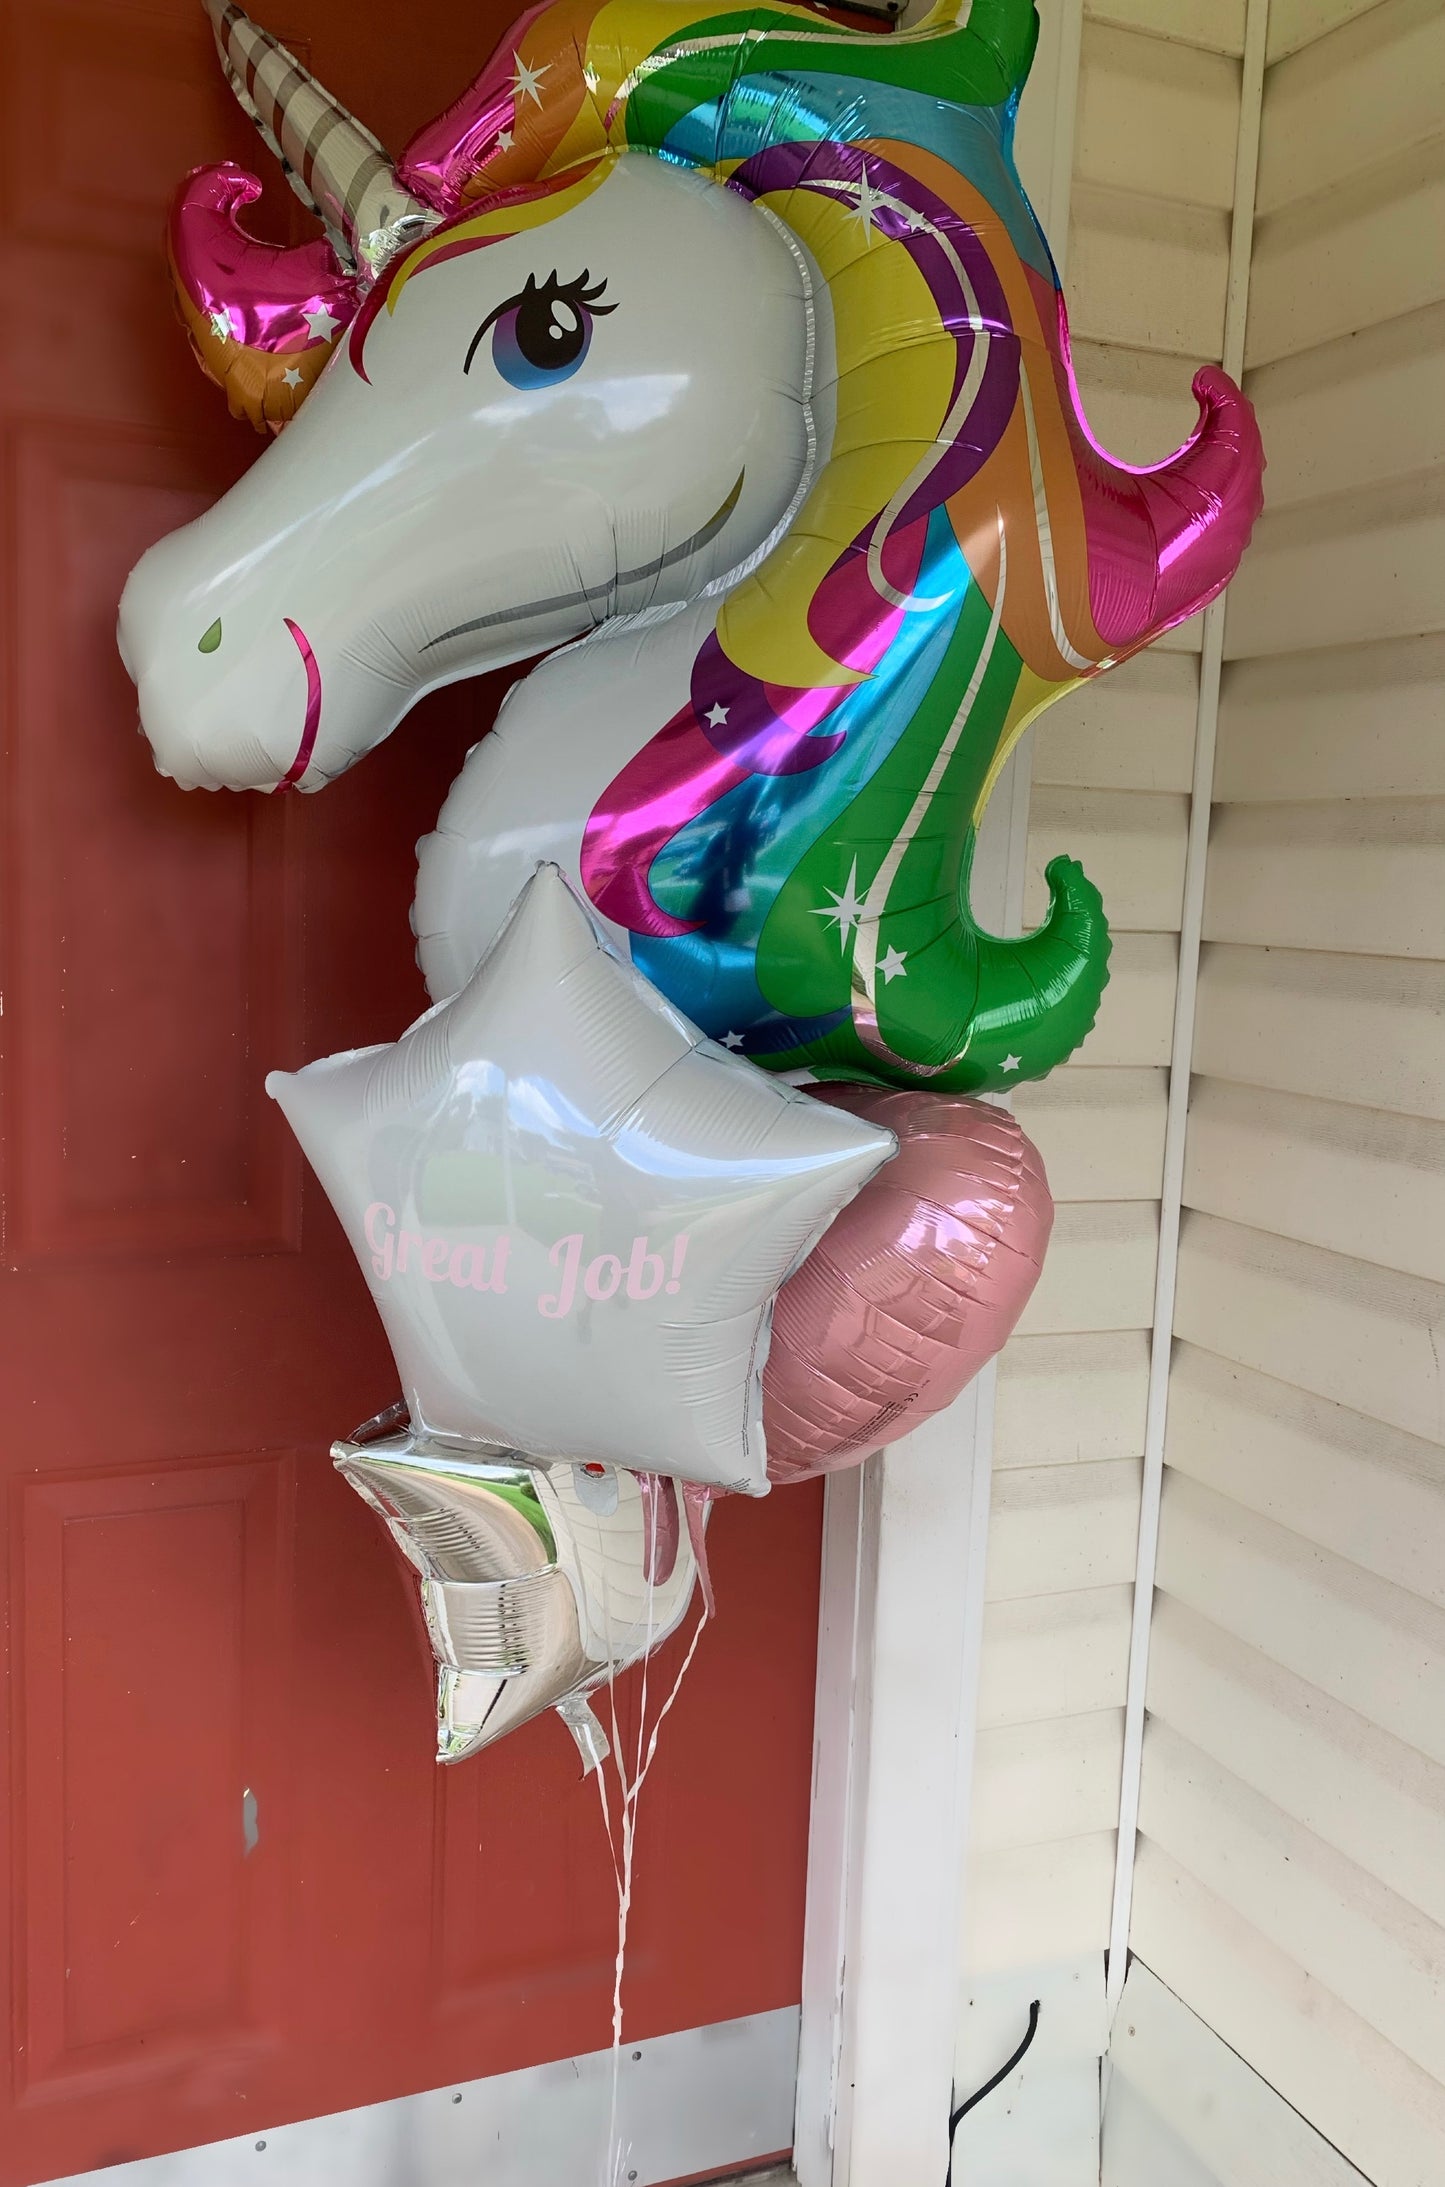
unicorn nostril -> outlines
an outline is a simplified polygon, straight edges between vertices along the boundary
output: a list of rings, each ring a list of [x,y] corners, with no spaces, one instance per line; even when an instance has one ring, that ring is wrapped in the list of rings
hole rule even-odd
[[[219,648],[222,640],[222,620],[217,617],[207,629],[198,642],[198,651],[203,654],[211,654]]]

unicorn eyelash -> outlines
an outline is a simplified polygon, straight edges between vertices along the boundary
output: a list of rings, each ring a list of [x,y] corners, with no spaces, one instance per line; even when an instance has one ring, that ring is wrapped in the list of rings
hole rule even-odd
[[[541,284],[530,274],[523,290],[496,306],[478,328],[465,356],[463,371],[469,374],[477,351],[487,333],[493,332],[493,359],[502,375],[513,385],[532,386],[570,375],[582,362],[589,343],[594,319],[618,308],[600,301],[608,286],[605,278],[593,284],[587,267],[573,280],[563,283],[555,268]]]

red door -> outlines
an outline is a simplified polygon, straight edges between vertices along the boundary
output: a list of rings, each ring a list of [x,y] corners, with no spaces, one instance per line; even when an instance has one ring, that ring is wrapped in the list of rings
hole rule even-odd
[[[385,1342],[340,1233],[261,1086],[265,1070],[396,1034],[424,1002],[406,925],[414,846],[499,692],[479,685],[425,705],[386,747],[316,800],[181,794],[153,773],[112,636],[122,578],[143,548],[227,486],[258,448],[192,366],[169,304],[158,237],[165,198],[189,165],[227,155],[268,170],[226,92],[196,0],[12,0],[0,55],[0,405],[4,491],[3,1264],[0,1268],[6,1716],[0,1759],[0,1967],[10,2035],[0,2110],[0,2187],[9,2187],[605,2045],[615,1905],[598,1810],[564,1730],[549,1718],[453,1772],[433,1764],[428,1664],[381,1531],[329,1466],[327,1443],[395,1394]],[[668,1727],[645,1801],[629,1980],[629,2033],[654,2034],[796,2002],[799,1992],[820,1503],[808,1489],[720,1512],[713,1552],[721,1613]],[[506,3],[285,0],[271,26],[393,145],[456,95],[514,11]],[[294,217],[268,173],[273,233]]]

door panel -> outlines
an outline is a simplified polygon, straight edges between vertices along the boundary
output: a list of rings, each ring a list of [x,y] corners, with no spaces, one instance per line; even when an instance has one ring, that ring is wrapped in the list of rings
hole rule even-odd
[[[301,934],[298,859],[286,801],[212,799],[182,829],[134,734],[135,696],[114,647],[113,614],[128,568],[151,541],[200,512],[233,472],[206,452],[126,430],[19,424],[12,436],[17,649],[13,867],[22,950],[14,993],[16,1140],[13,1246],[23,1257],[114,1249],[163,1253],[197,1247],[294,1253],[298,1246],[300,1156],[270,1127],[269,1104],[242,1056],[296,1051],[301,1031]]]
[[[277,1720],[279,1696],[265,1674],[266,1636],[285,1615],[287,1518],[294,1467],[280,1455],[258,1461],[170,1467],[148,1478],[127,1474],[31,1479],[17,1498],[21,1549],[20,1700],[27,1729],[21,1835],[26,1916],[20,2086],[29,2097],[57,2097],[97,2076],[147,2076],[200,2065],[217,2045],[253,2042],[268,1987],[282,1974],[281,1865],[238,1858],[237,1784],[275,1782],[275,1763],[261,1749]]]
[[[395,1377],[360,1275],[262,1084],[266,1070],[397,1033],[425,1004],[407,923],[415,844],[502,693],[499,681],[438,695],[360,768],[315,800],[183,795],[154,774],[112,638],[121,580],[141,549],[225,489],[260,446],[194,369],[172,315],[158,242],[165,198],[190,164],[232,156],[266,176],[270,233],[300,235],[305,225],[225,91],[194,0],[28,0],[0,15],[0,183],[3,770],[0,812],[0,1084],[4,1241],[0,1280],[0,1494],[7,1640],[0,1770],[0,1984],[11,2032],[0,2098],[0,2187],[24,2183],[595,2048],[608,2040],[615,1901],[599,1813],[565,1733],[549,1719],[452,1772],[432,1764],[428,1654],[381,1530],[330,1469],[327,1442],[394,1395]],[[795,2003],[799,1987],[821,1496],[810,1489],[720,1511],[713,1535],[721,1614],[670,1722],[643,1802],[628,2027],[639,2037]],[[429,1],[411,17],[368,0],[288,0],[268,22],[392,144],[460,91],[512,12]],[[680,1641],[653,1667],[654,1706],[678,1664]],[[620,1688],[624,1723],[635,1721],[637,1678]]]

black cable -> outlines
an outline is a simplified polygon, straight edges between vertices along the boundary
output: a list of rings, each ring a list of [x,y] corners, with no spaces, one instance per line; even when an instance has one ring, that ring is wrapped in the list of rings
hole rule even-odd
[[[957,2128],[962,2119],[1009,2077],[1027,2053],[1036,2035],[1040,2016],[1040,2000],[1034,2000],[1030,2006],[1027,2032],[1017,2049],[1004,2065],[984,2084],[951,2113],[949,2127],[949,2162],[944,2187],[952,2187],[953,2146]]]

